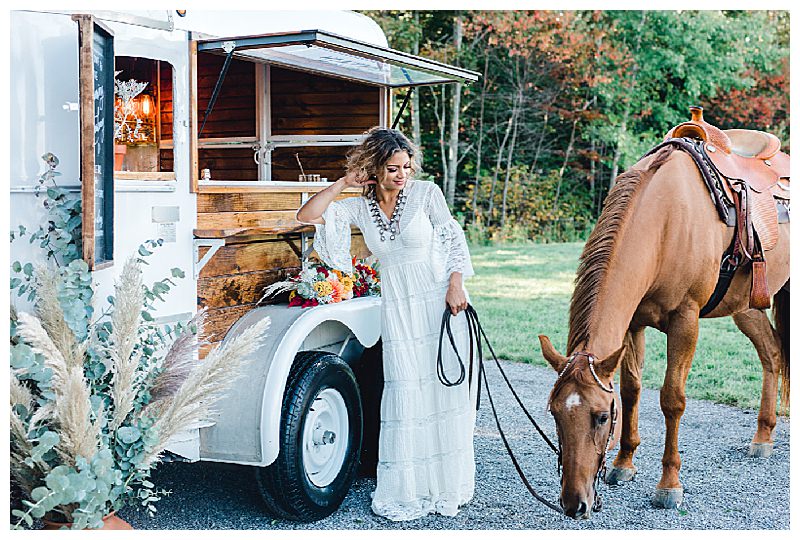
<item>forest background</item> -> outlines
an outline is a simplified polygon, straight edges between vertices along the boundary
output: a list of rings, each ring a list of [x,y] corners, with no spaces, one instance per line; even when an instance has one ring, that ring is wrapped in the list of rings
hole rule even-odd
[[[689,119],[689,105],[702,105],[706,120],[720,127],[757,129],[777,134],[789,151],[789,11],[385,11],[362,11],[379,24],[387,35],[390,47],[480,72],[480,79],[470,85],[453,84],[415,89],[398,127],[421,146],[425,159],[423,175],[438,182],[473,244],[535,240],[550,242],[584,240],[593,226],[614,179],[660,141],[672,126]],[[404,89],[393,96],[396,112],[405,97]]]

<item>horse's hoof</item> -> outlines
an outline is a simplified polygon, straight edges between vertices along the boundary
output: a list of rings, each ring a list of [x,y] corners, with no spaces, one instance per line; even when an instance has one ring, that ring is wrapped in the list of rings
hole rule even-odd
[[[761,458],[766,458],[772,455],[774,446],[774,443],[751,443],[748,452],[748,457]]]
[[[610,485],[619,485],[633,480],[637,472],[636,467],[628,468],[621,468],[613,467],[605,474],[605,482]]]
[[[654,507],[668,509],[675,509],[683,502],[683,488],[666,488],[668,489],[657,488],[651,502]]]

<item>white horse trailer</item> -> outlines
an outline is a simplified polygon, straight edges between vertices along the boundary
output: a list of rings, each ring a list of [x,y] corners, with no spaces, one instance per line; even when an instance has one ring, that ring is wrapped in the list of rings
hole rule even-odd
[[[313,520],[332,514],[347,493],[362,455],[364,424],[377,425],[380,394],[380,315],[378,298],[363,298],[307,309],[257,305],[264,287],[299,270],[310,253],[314,228],[297,223],[294,214],[302,203],[342,173],[345,155],[369,127],[392,123],[392,91],[409,92],[417,86],[477,80],[476,73],[390,49],[378,24],[354,12],[190,12],[117,12],[15,11],[11,13],[11,226],[33,228],[46,217],[34,194],[43,167],[39,157],[50,151],[59,158],[60,185],[81,194],[83,213],[83,254],[92,271],[97,313],[101,312],[124,260],[148,239],[160,238],[164,244],[144,271],[145,282],[161,279],[175,266],[187,272],[156,311],[158,324],[189,320],[201,307],[207,310],[206,346],[200,354],[264,317],[271,317],[270,333],[237,386],[217,405],[218,416],[172,440],[170,450],[192,461],[203,460],[253,465],[269,512],[286,519]],[[119,94],[114,98],[114,81],[147,83],[132,100],[135,120],[113,118],[122,108]],[[26,242],[12,243],[12,260],[35,260],[42,257]],[[369,254],[357,230],[352,241],[354,256]]]

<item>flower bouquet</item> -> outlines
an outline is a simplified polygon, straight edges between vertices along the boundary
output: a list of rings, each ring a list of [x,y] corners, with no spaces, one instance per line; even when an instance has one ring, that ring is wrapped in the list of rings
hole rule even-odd
[[[322,263],[310,263],[298,274],[286,280],[275,283],[266,288],[261,300],[268,298],[283,292],[289,291],[289,307],[311,307],[319,305],[336,303],[356,297],[380,295],[380,281],[375,266],[353,258],[353,273],[347,273],[332,268]]]

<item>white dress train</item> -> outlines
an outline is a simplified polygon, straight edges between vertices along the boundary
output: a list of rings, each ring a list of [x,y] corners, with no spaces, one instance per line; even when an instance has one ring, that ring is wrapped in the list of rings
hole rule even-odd
[[[473,379],[454,387],[446,387],[438,379],[436,368],[439,332],[451,272],[457,271],[468,277],[474,274],[463,231],[450,213],[440,188],[433,182],[410,180],[405,187],[406,199],[396,239],[381,241],[377,226],[371,218],[368,202],[363,196],[333,202],[323,214],[325,225],[317,225],[314,246],[320,257],[332,267],[348,272],[352,270],[350,255],[350,226],[355,225],[362,231],[367,246],[379,261],[382,297],[381,329],[385,386],[382,395],[376,491],[372,494],[372,511],[393,521],[414,519],[432,513],[452,516],[473,497],[475,470],[473,443],[477,389],[477,365],[473,371]],[[450,322],[459,351],[466,363],[469,349],[466,319],[463,312]],[[459,373],[457,359],[446,339],[443,345],[443,363],[447,379],[456,380]]]

